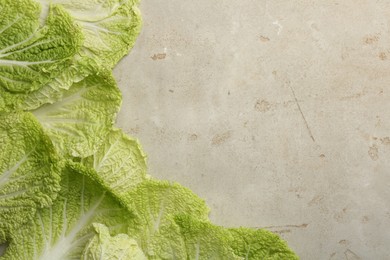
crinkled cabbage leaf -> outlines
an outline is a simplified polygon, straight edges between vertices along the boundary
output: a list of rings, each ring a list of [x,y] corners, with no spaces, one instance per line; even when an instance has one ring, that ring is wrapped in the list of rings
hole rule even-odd
[[[13,92],[26,93],[37,89],[47,83],[60,74],[62,70],[68,67],[73,57],[79,50],[83,40],[83,36],[80,28],[73,21],[69,14],[61,7],[56,5],[52,5],[49,10],[47,18],[42,26],[39,22],[40,10],[40,5],[31,0],[0,0],[0,87],[8,91]],[[8,102],[3,97],[3,102]]]
[[[63,97],[65,92],[75,83],[77,83],[83,80],[88,76],[94,74],[99,70],[96,64],[93,60],[85,58],[81,58],[78,54],[73,59],[71,64],[66,68],[54,79],[37,90],[33,91],[18,98],[17,105],[14,105],[15,109],[20,110],[34,110],[46,104],[52,104],[58,101]]]
[[[279,238],[277,235],[265,230],[260,229],[238,228],[233,229],[228,229],[228,231],[232,236],[233,238],[230,243],[230,246],[233,250],[235,254],[246,259],[251,260],[262,259],[266,260],[281,259],[298,260],[299,258],[288,247],[285,241]]]
[[[150,179],[140,183],[137,187],[127,194],[125,201],[129,207],[133,210],[136,215],[129,228],[128,234],[136,239],[148,259],[186,259],[184,253],[185,244],[183,239],[179,232],[179,228],[174,221],[175,214],[185,214],[201,220],[207,220],[208,216],[209,210],[204,201],[198,197],[189,190],[176,183],[172,183]]]
[[[0,211],[0,241],[6,237],[12,229],[18,228],[22,224],[33,218],[37,209],[51,205],[59,190],[60,172],[60,166],[58,158],[48,136],[44,134],[43,130],[39,124],[30,113],[0,113]]]
[[[127,222],[134,217],[117,199],[108,192],[98,183],[89,178],[87,173],[81,172],[67,165],[63,172],[61,183],[61,189],[54,204],[47,208],[38,210],[33,220],[12,233],[10,237],[10,242],[3,259],[34,260],[73,259],[81,259],[84,249],[90,240],[96,235],[96,231],[92,224],[95,223],[100,223],[106,226],[111,234],[115,235],[126,232],[127,228]]]
[[[93,224],[96,234],[88,243],[85,248],[81,259],[84,260],[112,259],[135,260],[145,260],[147,259],[135,240],[131,238],[125,234],[119,234],[115,236],[111,236],[109,230],[105,225],[98,223]]]
[[[121,103],[121,94],[112,75],[109,71],[102,70],[93,75],[88,76],[83,80],[74,84],[67,90],[60,89],[55,97],[52,96],[50,103],[44,105],[32,111],[44,128],[53,142],[58,152],[64,156],[85,157],[92,155],[104,141],[114,122]]]
[[[180,228],[180,233],[185,242],[186,259],[249,259],[258,260],[256,259],[273,260],[286,259],[290,260],[299,259],[288,247],[286,243],[276,235],[268,231],[245,228],[231,228],[229,229],[211,224],[210,222],[204,221],[185,215],[179,215],[174,218],[176,223]]]
[[[42,4],[42,9],[41,20],[44,20],[47,14],[49,3],[61,4],[71,15],[80,26],[85,37],[82,50],[82,55],[90,57],[97,61],[101,65],[111,68],[124,56],[128,54],[129,51],[133,46],[141,28],[141,17],[137,7],[138,1],[128,0],[85,0],[81,1],[75,0],[36,0]]]
[[[108,135],[105,141],[97,150],[93,155],[82,160],[82,164],[95,170],[104,183],[106,187],[119,197],[125,196],[127,193],[141,182],[148,178],[146,174],[146,157],[138,141],[128,136],[119,129],[113,129]]]
[[[230,246],[232,239],[232,235],[222,227],[216,226],[207,221],[203,221],[186,215],[179,215],[174,218],[176,223],[180,228],[180,233],[185,242],[185,258],[181,259],[194,259],[205,260],[212,259],[241,260],[245,259],[234,254],[234,252]]]

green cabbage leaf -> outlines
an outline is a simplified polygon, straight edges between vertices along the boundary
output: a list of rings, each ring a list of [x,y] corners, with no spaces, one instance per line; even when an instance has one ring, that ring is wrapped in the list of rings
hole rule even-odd
[[[208,220],[209,209],[206,205],[205,202],[194,194],[188,189],[176,183],[172,183],[150,179],[141,183],[134,189],[130,191],[124,199],[130,209],[132,209],[136,216],[133,220],[129,228],[128,234],[136,240],[149,260],[150,259],[185,259],[185,242],[180,234],[179,226],[175,223],[174,219],[175,215],[184,214],[202,220]]]
[[[298,260],[299,258],[288,247],[285,241],[279,238],[277,235],[265,230],[261,229],[236,228],[234,229],[228,229],[228,232],[232,235],[233,239],[231,240],[230,245],[233,250],[235,254],[246,259],[262,259],[266,260],[281,259]]]
[[[102,70],[91,75],[80,81],[75,83],[67,90],[61,89],[53,95],[54,92],[50,92],[51,98],[50,103],[45,104],[36,109],[31,111],[42,125],[54,144],[60,154],[66,157],[87,157],[92,155],[104,141],[107,135],[110,131],[113,125],[121,103],[121,94],[116,84],[114,79],[109,71]]]
[[[148,260],[138,245],[136,241],[125,234],[119,234],[115,236],[111,236],[109,230],[105,225],[98,223],[93,224],[96,234],[88,243],[85,248],[81,259],[84,260],[116,259],[131,260]]]
[[[223,227],[216,226],[207,221],[203,221],[186,215],[179,215],[175,217],[175,221],[180,228],[180,233],[185,243],[185,247],[184,251],[186,257],[182,259],[197,259],[201,260],[212,259],[241,260],[245,259],[234,254],[234,252],[230,246],[231,236]]]
[[[34,260],[73,259],[80,259],[87,244],[97,233],[92,223],[100,223],[106,226],[111,234],[116,235],[127,231],[127,222],[133,218],[133,214],[124,207],[119,200],[118,200],[108,192],[97,182],[88,177],[88,173],[82,172],[70,166],[66,166],[62,172],[61,189],[55,202],[50,206],[37,211],[34,219],[13,232],[10,237],[10,243],[2,259]]]
[[[126,55],[133,46],[141,28],[141,18],[140,13],[137,7],[138,1],[128,0],[85,0],[81,1],[75,0],[39,0],[42,6],[41,20],[45,19],[48,13],[50,3],[59,4],[65,8],[75,20],[78,25],[82,28],[82,32],[85,37],[81,54],[80,55],[90,57],[97,61],[100,65],[112,68],[122,57]]]
[[[0,242],[9,235],[9,232],[33,218],[37,209],[51,205],[59,190],[60,174],[60,163],[50,139],[44,133],[43,129],[30,113],[0,113],[0,212]]]
[[[149,178],[146,173],[147,169],[146,164],[146,157],[138,141],[128,136],[121,129],[112,129],[105,141],[92,156],[82,159],[82,164],[95,170],[98,176],[103,182],[107,189],[119,197],[125,197],[128,192],[143,181]]]
[[[42,26],[39,22],[40,5],[31,0],[0,0],[0,87],[4,90],[14,93],[26,93],[37,89],[47,83],[60,74],[62,70],[68,67],[73,57],[80,49],[83,39],[83,35],[80,28],[73,21],[70,15],[62,8],[56,5],[52,5],[49,9],[47,18]],[[3,97],[3,102],[8,102]]]

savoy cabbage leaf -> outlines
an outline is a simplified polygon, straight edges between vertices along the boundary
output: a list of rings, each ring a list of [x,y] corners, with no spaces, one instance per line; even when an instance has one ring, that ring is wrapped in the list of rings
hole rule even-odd
[[[233,237],[229,232],[222,227],[216,226],[207,221],[200,220],[187,215],[179,215],[174,218],[176,223],[180,228],[180,233],[185,242],[185,259],[210,260],[208,259],[223,260],[244,260],[246,258],[235,255],[230,245]]]
[[[125,196],[131,189],[135,187],[141,182],[148,178],[146,165],[146,157],[138,141],[128,136],[119,129],[113,129],[107,136],[105,141],[96,151],[93,155],[81,160],[82,164],[95,170],[104,183],[106,187],[119,197]]]
[[[115,236],[111,236],[109,230],[105,225],[98,223],[94,223],[93,225],[96,233],[94,237],[90,240],[83,251],[82,260],[94,260],[107,259],[130,260],[146,260],[146,257],[135,240],[131,238],[125,234],[119,234]]]
[[[13,229],[30,220],[34,215],[37,209],[51,205],[59,190],[60,172],[60,167],[59,160],[50,139],[44,134],[43,130],[39,124],[30,113],[0,113],[0,211],[0,241],[4,239],[9,233]]]
[[[81,1],[77,0],[37,0],[42,6],[41,20],[44,20],[48,12],[49,3],[61,4],[71,15],[82,29],[85,39],[83,43],[82,54],[98,61],[102,65],[111,68],[124,56],[126,55],[133,46],[141,28],[141,17],[137,7],[138,1],[128,0],[85,0]]]
[[[61,89],[50,103],[44,105],[32,111],[42,125],[57,149],[63,156],[86,157],[92,155],[104,141],[114,122],[121,103],[121,94],[110,71],[101,70],[72,85],[68,90]]]
[[[207,220],[208,216],[209,210],[204,201],[191,192],[190,190],[176,183],[172,183],[150,179],[142,182],[134,189],[130,191],[124,199],[128,206],[134,211],[136,218],[132,219],[132,223],[129,228],[128,234],[136,240],[149,260],[150,259],[184,259],[185,247],[184,241],[179,232],[179,228],[174,221],[174,216],[178,214],[185,214],[201,220]]]
[[[296,260],[300,259],[288,247],[285,241],[279,238],[277,235],[265,230],[259,229],[253,229],[245,228],[241,227],[241,228],[228,229],[228,232],[232,235],[232,239],[230,243],[230,246],[233,250],[235,254],[246,259],[251,260],[261,259],[268,260],[287,259]]]
[[[52,104],[58,101],[63,97],[65,92],[75,83],[77,83],[81,81],[91,74],[95,74],[97,70],[99,70],[96,64],[93,60],[85,58],[80,57],[79,55],[75,55],[72,60],[72,63],[66,68],[56,77],[51,81],[40,88],[27,94],[21,95],[16,102],[13,107],[20,110],[34,110],[46,104]]]
[[[79,82],[88,76],[95,73],[99,68],[94,60],[76,55],[72,58],[72,63],[67,67],[63,69],[61,73],[49,82],[44,84],[39,88],[28,93],[16,93],[10,92],[0,87],[0,111],[6,112],[23,110],[24,111],[28,111],[36,109],[45,104],[51,104],[61,99],[64,91],[67,91],[75,83]]]
[[[214,225],[207,221],[203,221],[188,215],[176,215],[175,222],[180,228],[180,233],[185,242],[186,259],[230,259],[255,260],[259,259],[266,260],[278,260],[282,259],[295,260],[299,259],[288,247],[286,243],[276,235],[268,231],[259,229],[239,228],[226,228]]]
[[[127,228],[127,222],[134,217],[120,202],[108,192],[97,182],[88,177],[88,173],[82,172],[70,166],[68,166],[63,169],[61,184],[61,189],[54,204],[47,208],[41,209],[37,211],[34,219],[13,232],[10,237],[9,245],[2,259],[35,260],[72,259],[80,259],[85,248],[88,243],[96,234],[93,223],[100,223],[106,226],[111,234],[115,235],[126,232]]]
[[[79,50],[83,40],[83,36],[80,28],[75,24],[70,16],[62,7],[52,5],[49,10],[47,18],[42,26],[39,22],[40,5],[31,0],[0,0],[0,87],[10,92],[25,93],[38,89],[44,84],[48,83],[70,64],[72,58]]]
[[[27,94],[25,93],[12,93],[1,87],[0,88],[0,112],[13,112],[19,110],[18,108],[25,98],[26,98]]]

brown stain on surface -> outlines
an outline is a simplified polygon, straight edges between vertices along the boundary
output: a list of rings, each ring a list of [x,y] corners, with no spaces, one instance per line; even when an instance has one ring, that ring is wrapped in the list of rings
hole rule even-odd
[[[302,193],[306,190],[304,188],[298,187],[296,188],[292,188],[287,191],[295,193],[295,196],[300,199],[302,198],[302,194],[300,193]]]
[[[381,143],[384,145],[390,145],[390,137],[384,137],[380,139]]]
[[[338,243],[341,245],[345,245],[344,246],[350,243],[349,242],[349,241],[344,239],[342,241],[341,239]]]
[[[267,37],[262,35],[260,37],[260,41],[265,42],[267,42],[271,40]]]
[[[190,141],[194,141],[198,139],[198,135],[196,134],[191,134],[190,136],[189,134],[188,140]]]
[[[386,60],[387,58],[387,56],[385,52],[380,52],[378,56],[381,60]]]
[[[364,92],[361,92],[357,93],[347,96],[340,97],[340,101],[344,101],[349,100],[361,98],[365,93]]]
[[[364,37],[363,40],[364,44],[369,45],[371,45],[377,43],[379,40],[379,35],[368,35]]]
[[[258,100],[255,105],[254,107],[256,111],[263,112],[263,113],[269,111],[271,109],[271,105],[268,101],[264,100]]]
[[[157,54],[153,54],[155,55],[151,56],[151,60],[152,59],[156,61],[157,60],[161,60],[166,58],[166,53],[159,53]]]
[[[212,145],[220,145],[226,142],[231,136],[231,132],[229,131],[219,134],[215,135],[212,139]]]
[[[338,222],[342,222],[344,221],[347,214],[348,209],[346,207],[344,208],[340,211],[334,214],[334,219]]]
[[[379,151],[377,146],[375,145],[373,145],[369,147],[368,154],[373,161],[377,161],[379,158]]]
[[[267,229],[274,233],[278,234],[293,233],[291,232],[295,229],[302,229],[306,228],[309,224],[303,223],[305,224],[295,225],[293,224],[289,225],[275,226],[261,227],[261,229]]]
[[[363,216],[362,220],[361,221],[362,224],[365,224],[369,222],[369,217],[367,216]]]

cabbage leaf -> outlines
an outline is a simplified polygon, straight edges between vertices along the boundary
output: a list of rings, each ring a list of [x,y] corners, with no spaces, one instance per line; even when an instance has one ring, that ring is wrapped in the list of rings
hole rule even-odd
[[[51,139],[60,154],[67,157],[71,156],[84,158],[92,155],[104,141],[114,122],[121,103],[121,94],[116,84],[114,79],[109,71],[103,70],[87,77],[83,80],[74,84],[67,90],[60,89],[50,102],[32,111]]]
[[[251,229],[241,227],[243,228],[236,228],[228,229],[228,232],[232,235],[233,239],[230,243],[231,248],[233,249],[235,254],[246,259],[251,260],[262,259],[266,260],[277,259],[285,259],[298,260],[299,258],[288,247],[286,243],[275,234],[265,230],[259,229]]]
[[[34,110],[46,104],[52,104],[58,101],[63,97],[65,92],[75,83],[77,83],[83,80],[90,75],[95,74],[99,70],[95,62],[90,59],[82,58],[77,54],[73,59],[71,64],[63,70],[61,74],[48,83],[44,85],[40,88],[27,94],[22,95],[22,97],[18,98],[17,105],[14,105],[14,108],[18,110]]]
[[[38,207],[39,208],[46,207],[52,204],[59,190],[60,172],[60,167],[59,160],[50,139],[44,134],[43,130],[39,124],[30,113],[0,113],[0,211],[0,241],[6,237],[12,229],[18,228],[22,224],[32,219]]]
[[[38,210],[33,220],[12,233],[10,237],[10,243],[3,258],[7,259],[30,260],[80,259],[85,248],[88,243],[96,234],[93,223],[100,223],[106,226],[113,235],[115,235],[126,232],[127,228],[127,222],[134,217],[117,199],[108,192],[98,183],[88,177],[88,173],[82,172],[70,166],[68,166],[63,169],[61,184],[61,189],[54,204],[47,208]]]
[[[216,226],[207,221],[200,220],[187,215],[179,215],[175,217],[175,221],[180,228],[180,233],[185,242],[185,258],[181,259],[194,259],[205,260],[212,259],[240,260],[247,259],[236,255],[230,246],[232,239],[232,235],[222,227]]]
[[[203,200],[198,197],[188,189],[176,183],[172,183],[150,179],[141,183],[134,189],[129,192],[125,198],[128,207],[132,209],[137,217],[133,219],[129,229],[128,234],[136,240],[149,260],[150,259],[185,259],[185,244],[180,232],[179,228],[174,221],[174,216],[178,214],[185,214],[201,220],[208,220],[209,209]]]
[[[115,236],[111,236],[108,229],[105,225],[98,223],[94,223],[93,226],[95,230],[96,234],[88,243],[85,248],[81,259],[84,260],[112,259],[145,260],[147,259],[135,240],[131,238],[125,234],[119,234]]]
[[[16,93],[26,93],[37,89],[47,83],[60,74],[63,69],[67,68],[73,57],[80,49],[83,39],[83,35],[79,26],[75,25],[69,14],[63,8],[54,5],[50,7],[47,18],[42,26],[39,22],[40,6],[31,0],[0,0],[0,87],[8,91]]]
[[[113,129],[107,136],[105,141],[92,156],[86,158],[81,161],[83,165],[95,169],[98,175],[98,178],[102,179],[104,186],[119,197],[126,196],[127,193],[141,182],[148,178],[149,178],[146,173],[146,157],[138,141],[128,136],[119,129]]]
[[[59,4],[65,8],[75,20],[78,25],[80,26],[85,37],[81,55],[90,57],[97,61],[100,65],[112,68],[122,57],[126,55],[133,46],[141,28],[141,17],[137,7],[138,1],[128,0],[85,0],[81,1],[75,0],[37,0],[42,6],[41,20],[44,20],[48,12],[49,2]]]

